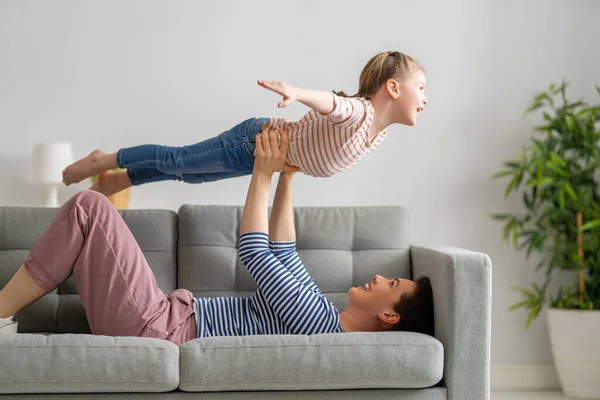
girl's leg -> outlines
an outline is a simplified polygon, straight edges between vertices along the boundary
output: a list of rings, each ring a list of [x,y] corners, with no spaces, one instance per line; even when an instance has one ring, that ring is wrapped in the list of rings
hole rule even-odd
[[[144,145],[121,149],[118,153],[107,154],[97,150],[66,168],[63,174],[63,183],[68,184],[78,182],[86,178],[118,167],[127,169],[127,174],[106,174],[98,179],[102,180],[90,188],[108,196],[133,185],[168,180],[178,180],[190,183],[200,183],[247,175],[252,172],[254,160],[254,138],[270,120],[266,118],[250,118],[216,137],[189,146],[177,147],[154,145]]]
[[[95,150],[84,158],[79,160],[65,168],[63,172],[63,182],[67,185],[74,183],[78,183],[82,180],[101,173],[108,170],[118,168],[116,159],[117,153],[113,153],[107,154],[100,150]]]
[[[174,147],[154,145],[144,145],[120,150],[117,154],[117,162],[120,167],[128,169],[130,179],[134,185],[151,181],[169,179],[186,181],[185,176],[190,175],[213,174],[236,174],[242,171],[250,173],[253,161],[250,149],[253,145],[246,140],[246,134],[235,135],[235,129],[227,133],[227,136],[221,135],[192,145],[180,147]],[[162,174],[171,176],[169,178],[162,177]]]
[[[153,145],[144,145],[120,150],[117,154],[117,164],[122,168],[126,168],[128,177],[132,185],[168,180],[176,180],[188,183],[202,183],[251,174],[254,162],[254,139],[256,134],[260,132],[261,126],[267,119],[256,119],[252,118],[241,123],[218,136],[189,146],[179,147],[173,147]]]
[[[182,180],[182,175],[192,173],[218,173],[231,172],[235,170],[236,165],[231,163],[231,158],[228,154],[228,150],[233,149],[236,144],[226,143],[222,135],[188,146],[178,147],[149,144],[124,148],[115,153],[108,154],[97,149],[84,158],[68,166],[63,172],[63,181],[66,185],[79,182],[84,179],[111,169],[120,168],[139,171],[136,173],[128,173],[132,185],[163,180]]]
[[[144,145],[121,149],[117,153],[107,154],[97,150],[85,158],[76,162],[65,169],[63,173],[63,181],[67,184],[78,182],[88,177],[117,167],[132,170],[149,170],[137,173],[129,172],[129,179],[133,185],[169,179],[186,181],[183,175],[212,174],[223,174],[221,175],[211,175],[211,179],[194,179],[190,178],[190,182],[202,182],[240,175],[243,172],[251,173],[253,164],[254,137],[270,119],[264,118],[260,119],[253,118],[246,120],[220,135],[192,145],[180,147],[175,147],[156,145]]]
[[[26,259],[19,278],[15,277],[2,291],[2,298],[8,297],[20,287],[28,292],[12,301],[5,312],[12,313],[24,307],[42,294],[52,290],[72,274],[74,278],[92,333],[115,336],[147,336],[168,339],[170,334],[188,325],[193,311],[193,298],[189,291],[177,290],[167,297],[158,287],[153,274],[132,234],[117,211],[103,195],[92,191],[77,193],[61,208],[47,229],[35,242],[29,255]],[[39,286],[37,290],[31,279]]]
[[[63,182],[68,185],[72,183],[77,183],[86,178],[117,168],[124,168],[128,170],[128,177],[131,185],[167,180],[183,180],[183,174],[216,173],[230,173],[235,172],[237,165],[228,153],[231,150],[235,150],[236,145],[243,145],[239,139],[237,143],[227,143],[222,135],[188,146],[178,147],[149,144],[120,149],[117,153],[107,154],[97,149],[86,157],[68,166],[63,172]],[[113,190],[111,187],[106,190],[98,190],[105,194]],[[99,186],[97,184],[92,190],[97,190]],[[107,186],[117,186],[116,183]],[[117,178],[111,177],[112,181]]]
[[[187,183],[201,183],[236,177],[250,174],[250,172],[242,171],[238,173],[227,172],[221,173],[211,173],[185,174],[181,176],[165,174],[157,170],[145,169],[131,169],[122,172],[106,171],[100,174],[96,183],[91,186],[90,189],[101,193],[108,197],[132,186],[132,180],[138,184],[168,180],[176,180],[183,181]]]

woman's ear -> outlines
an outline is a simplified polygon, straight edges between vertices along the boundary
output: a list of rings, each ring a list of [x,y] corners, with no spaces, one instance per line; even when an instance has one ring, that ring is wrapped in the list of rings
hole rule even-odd
[[[400,315],[394,311],[390,310],[388,311],[379,313],[378,317],[383,323],[390,326],[390,327],[396,324],[400,321]]]

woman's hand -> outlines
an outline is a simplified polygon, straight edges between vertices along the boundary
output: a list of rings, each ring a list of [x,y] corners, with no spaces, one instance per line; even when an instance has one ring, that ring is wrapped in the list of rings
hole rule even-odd
[[[268,206],[270,194],[272,176],[275,172],[284,170],[288,146],[288,136],[286,131],[281,131],[280,135],[275,130],[266,130],[261,134],[256,135],[255,159],[253,173],[248,191],[240,228],[240,234],[251,232],[264,232],[268,234]],[[280,139],[281,143],[277,143]]]
[[[279,108],[285,107],[298,99],[298,88],[284,82],[276,80],[258,80],[258,84],[263,87],[283,96],[283,101],[278,104]]]
[[[283,130],[266,130],[261,134],[256,135],[255,140],[255,153],[254,172],[264,174],[270,176],[279,171],[296,172],[300,168],[292,166],[286,164],[287,153],[289,144],[287,131]]]
[[[284,170],[288,146],[288,138],[286,130],[279,133],[275,130],[264,130],[262,134],[257,134],[255,138],[255,152],[254,173],[262,173],[271,177],[275,172]]]

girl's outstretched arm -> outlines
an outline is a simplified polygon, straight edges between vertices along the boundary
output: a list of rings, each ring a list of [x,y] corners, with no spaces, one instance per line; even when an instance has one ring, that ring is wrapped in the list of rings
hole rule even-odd
[[[322,114],[330,114],[334,109],[334,98],[332,92],[318,90],[299,88],[291,85],[282,81],[274,80],[259,80],[258,84],[263,87],[283,96],[283,100],[278,105],[279,108],[284,107],[296,101],[298,101],[307,106]]]

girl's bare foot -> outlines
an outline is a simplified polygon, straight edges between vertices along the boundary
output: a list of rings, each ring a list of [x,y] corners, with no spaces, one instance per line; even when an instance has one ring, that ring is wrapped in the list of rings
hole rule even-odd
[[[118,168],[116,161],[116,153],[108,154],[100,150],[95,150],[84,158],[79,160],[65,168],[63,172],[63,181],[67,186],[73,183],[78,183],[82,180],[110,169]]]
[[[109,170],[101,173],[98,177],[96,183],[91,186],[90,190],[98,191],[108,197],[127,188],[133,186],[128,176],[126,171],[117,172]]]

